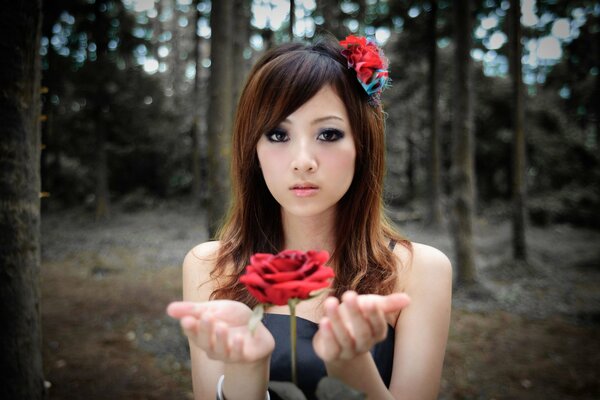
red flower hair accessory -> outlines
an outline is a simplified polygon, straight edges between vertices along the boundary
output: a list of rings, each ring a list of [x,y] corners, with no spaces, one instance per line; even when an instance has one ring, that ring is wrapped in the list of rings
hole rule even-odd
[[[347,60],[348,68],[353,68],[356,72],[358,80],[364,89],[370,97],[369,102],[375,106],[379,105],[381,92],[389,85],[388,61],[383,52],[374,42],[363,37],[349,35],[344,40],[340,41],[340,45],[345,49],[341,52]]]

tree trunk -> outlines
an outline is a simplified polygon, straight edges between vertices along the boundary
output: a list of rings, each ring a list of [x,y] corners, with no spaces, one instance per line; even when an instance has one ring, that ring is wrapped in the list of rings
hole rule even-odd
[[[453,197],[452,201],[453,219],[453,235],[459,284],[468,285],[475,283],[476,279],[473,239],[474,170],[473,137],[473,128],[471,68],[471,57],[470,59],[472,17],[469,0],[457,0],[453,5],[455,48],[454,62],[456,71],[456,77],[453,96],[453,111],[452,132],[453,136],[452,151],[453,164],[451,169]]]
[[[233,50],[233,64],[232,62],[233,70],[232,83],[233,87],[232,106],[232,112],[234,115],[246,75],[247,70],[246,65],[246,61],[244,57],[244,52],[249,43],[251,12],[251,2],[248,0],[234,0],[234,9],[235,17],[234,21]]]
[[[295,14],[295,2],[294,0],[290,0],[290,7],[289,16],[290,14],[289,21],[289,38],[290,42],[294,40],[294,34]]]
[[[210,237],[214,237],[223,220],[228,207],[230,194],[229,169],[232,121],[232,71],[232,20],[233,4],[232,0],[213,2],[211,13],[211,77],[209,85],[210,100],[208,118],[208,141],[209,177],[208,228]]]
[[[415,177],[416,161],[414,139],[413,135],[413,131],[412,114],[408,113],[406,117],[408,121],[408,128],[406,136],[407,146],[407,159],[406,174],[408,186],[407,194],[406,199],[410,201],[414,200],[416,196],[416,186]]]
[[[512,82],[512,89],[513,138],[513,145],[512,192],[512,229],[513,233],[512,240],[513,257],[518,260],[526,261],[526,246],[525,229],[526,225],[525,204],[526,191],[525,182],[525,135],[523,127],[524,119],[523,88],[522,79],[521,48],[520,2],[516,0],[511,0],[509,13],[510,39],[510,67]]]
[[[192,145],[191,157],[192,179],[192,194],[194,203],[200,208],[202,207],[202,186],[201,165],[200,142],[200,134],[199,130],[200,118],[200,90],[201,58],[200,37],[197,32],[197,26],[201,16],[198,8],[199,0],[194,1],[195,8],[194,33],[194,47],[195,73],[192,94],[193,105],[192,110],[193,116],[190,134]]]
[[[45,394],[41,352],[42,348],[41,335],[39,275],[40,265],[40,100],[41,65],[39,50],[41,31],[41,0],[6,2],[0,12],[0,29],[2,34],[0,73],[0,165],[0,264],[2,268],[0,282],[0,318],[2,322],[0,337],[0,351],[2,355],[0,381],[0,399],[43,399]]]
[[[437,63],[437,36],[436,32],[437,16],[437,0],[432,0],[431,7],[429,25],[429,44],[429,91],[428,102],[430,118],[429,157],[429,177],[428,184],[429,206],[427,222],[432,227],[438,228],[442,224],[443,216],[441,201],[441,145],[439,128],[438,107],[438,86]]]
[[[108,180],[107,142],[106,137],[106,131],[105,124],[101,123],[102,119],[102,115],[97,115],[96,123],[98,128],[96,134],[97,134],[96,157],[96,168],[95,172],[96,176],[96,211],[95,215],[97,220],[110,218],[110,196]]]
[[[317,0],[316,3],[318,12],[323,18],[322,30],[335,36],[338,40],[342,40],[346,35],[347,30],[343,24],[342,18],[342,14],[338,0]]]

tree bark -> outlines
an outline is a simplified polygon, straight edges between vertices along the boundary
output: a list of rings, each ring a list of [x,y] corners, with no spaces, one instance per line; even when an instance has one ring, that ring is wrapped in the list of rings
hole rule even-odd
[[[233,4],[232,0],[213,2],[211,13],[211,77],[209,85],[209,94],[210,100],[208,118],[208,146],[209,174],[208,229],[210,237],[214,237],[225,216],[229,202],[230,189],[229,168],[232,121],[232,71],[232,20]]]
[[[200,119],[200,88],[201,58],[200,37],[197,32],[197,27],[201,17],[200,12],[198,9],[199,0],[194,1],[195,8],[194,33],[194,49],[195,73],[192,94],[193,107],[192,108],[193,116],[190,134],[192,145],[191,157],[192,177],[192,194],[194,203],[200,208],[202,207],[202,187],[201,164],[200,141],[200,133],[199,129]]]
[[[437,0],[432,0],[429,22],[429,36],[428,40],[429,50],[429,88],[428,105],[430,117],[429,158],[429,173],[428,188],[429,206],[427,222],[432,227],[437,228],[442,224],[443,216],[441,201],[441,145],[439,128],[438,107],[437,43],[436,24],[437,26]]]
[[[415,178],[416,160],[415,150],[413,129],[412,114],[408,113],[406,117],[408,122],[408,129],[406,134],[407,152],[407,157],[406,174],[408,186],[407,194],[406,199],[410,201],[414,200],[416,196],[416,182]]]
[[[462,285],[469,285],[476,282],[475,262],[473,240],[474,168],[473,139],[473,126],[471,68],[471,60],[470,56],[472,16],[469,0],[457,0],[453,5],[455,47],[454,61],[456,72],[453,97],[453,111],[452,132],[453,136],[452,151],[452,164],[451,172],[453,197],[452,201],[453,219],[453,238],[456,256],[458,283]]]
[[[525,232],[526,226],[526,202],[525,167],[526,163],[525,156],[524,112],[521,55],[521,45],[520,2],[516,0],[511,0],[509,13],[510,39],[510,66],[512,85],[513,152],[512,185],[512,243],[513,257],[517,260],[526,261],[527,256]]]
[[[106,134],[106,127],[103,121],[103,117],[101,114],[97,114],[96,121],[97,130],[96,135],[96,182],[96,212],[95,214],[96,220],[106,219],[110,217],[110,195],[108,179],[107,143]]]
[[[41,63],[39,52],[41,29],[41,0],[26,1],[6,2],[0,12],[0,28],[2,32],[0,71],[0,162],[0,288],[0,318],[2,322],[0,337],[0,352],[2,356],[0,371],[0,399],[42,399],[45,395],[41,350],[40,292],[39,285],[40,255],[40,101]]]
[[[294,34],[295,14],[295,2],[294,0],[290,0],[290,7],[289,16],[290,14],[289,21],[289,38],[290,42],[294,40]]]
[[[235,35],[232,36],[233,44],[233,64],[232,62],[233,70],[232,83],[233,87],[232,106],[232,112],[234,115],[247,71],[246,62],[244,56],[244,52],[249,43],[251,11],[251,2],[248,0],[234,0],[234,8],[235,18],[234,22],[235,30],[234,28]]]

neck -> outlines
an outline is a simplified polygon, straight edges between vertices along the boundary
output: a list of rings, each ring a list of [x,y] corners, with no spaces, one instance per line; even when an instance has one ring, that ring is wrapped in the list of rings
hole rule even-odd
[[[301,217],[295,216],[282,212],[282,220],[284,236],[284,248],[303,251],[314,250],[327,250],[331,255],[335,247],[335,230],[333,229],[335,218],[335,211],[331,210],[316,216],[306,217]]]

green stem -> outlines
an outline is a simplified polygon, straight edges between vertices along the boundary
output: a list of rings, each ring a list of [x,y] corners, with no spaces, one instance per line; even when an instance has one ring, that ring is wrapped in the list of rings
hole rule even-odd
[[[296,303],[293,299],[289,302],[290,314],[290,323],[291,345],[291,360],[292,382],[297,386],[298,384],[297,379],[296,356],[296,341],[297,337],[296,330]]]

